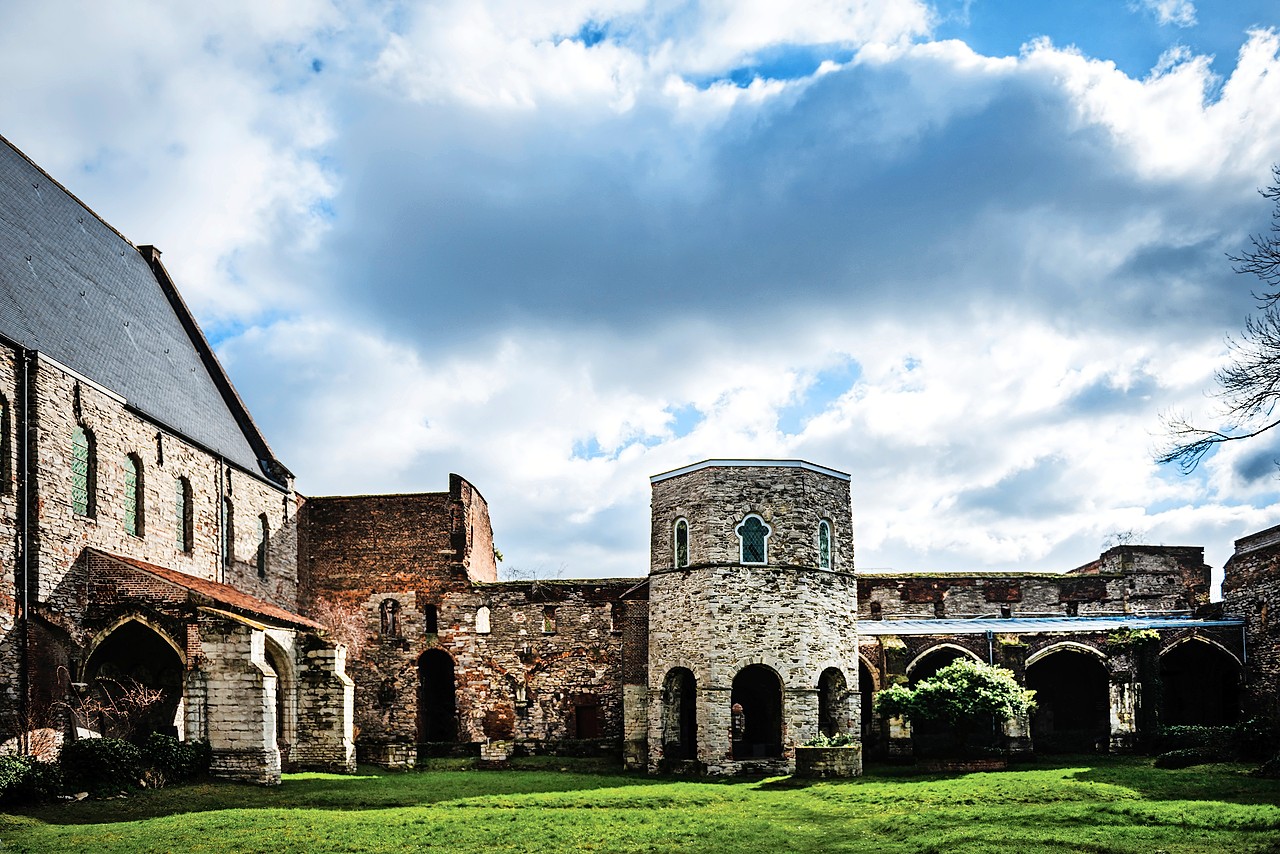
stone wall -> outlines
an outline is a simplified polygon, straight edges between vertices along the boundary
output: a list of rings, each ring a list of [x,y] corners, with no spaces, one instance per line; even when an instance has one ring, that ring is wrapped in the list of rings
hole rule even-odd
[[[1236,541],[1234,554],[1226,563],[1222,588],[1225,614],[1246,620],[1249,657],[1246,669],[1246,710],[1248,714],[1265,716],[1280,731],[1280,525]]]

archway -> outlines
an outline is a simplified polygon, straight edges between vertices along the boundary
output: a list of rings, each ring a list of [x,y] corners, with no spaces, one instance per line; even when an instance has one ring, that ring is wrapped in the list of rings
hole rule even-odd
[[[951,644],[942,644],[933,647],[915,658],[907,667],[908,682],[913,687],[923,680],[933,677],[940,670],[958,660],[964,658],[979,659],[969,651]],[[935,754],[950,748],[954,740],[953,732],[941,722],[916,720],[911,722],[911,737],[917,751],[926,754]],[[982,732],[987,728],[984,723]],[[991,727],[994,734],[994,723]]]
[[[289,659],[288,653],[269,639],[265,645],[265,656],[268,664],[276,675],[275,710],[276,743],[282,752],[282,761],[289,763],[288,752],[296,740],[297,718],[296,711],[297,696],[294,672]]]
[[[664,684],[662,697],[663,705],[663,757],[672,760],[697,759],[696,681],[692,672],[685,668],[674,668],[667,674]]]
[[[1054,650],[1028,664],[1026,671],[1026,687],[1036,691],[1036,708],[1031,717],[1031,734],[1036,750],[1043,753],[1088,752],[1106,748],[1110,732],[1109,677],[1105,664],[1098,656],[1081,650],[1067,647]]]
[[[419,688],[418,693],[418,740],[423,743],[436,742],[455,742],[459,738],[456,715],[456,691],[453,659],[442,650],[432,649],[423,653],[418,663]]]
[[[860,720],[860,734],[864,745],[871,745],[873,738],[873,714],[875,687],[874,677],[870,669],[865,662],[859,659],[859,687],[861,699]]]
[[[818,720],[820,732],[829,737],[844,733],[849,725],[847,682],[843,673],[838,668],[832,667],[824,670],[820,676],[818,683]]]
[[[1162,655],[1160,661],[1161,691],[1161,724],[1168,725],[1220,726],[1238,722],[1240,706],[1240,667],[1235,657],[1216,645],[1197,638],[1176,644]]]
[[[738,712],[734,711],[733,758],[779,757],[782,753],[782,681],[775,671],[763,664],[753,664],[741,669],[733,679],[731,701],[734,706],[741,706],[742,720],[737,720]]]
[[[130,619],[123,622],[94,647],[85,663],[83,681],[89,685],[82,707],[83,725],[106,736],[140,739],[153,732],[176,736],[180,734],[178,717],[183,695],[183,661],[173,645],[155,630],[138,620]]]

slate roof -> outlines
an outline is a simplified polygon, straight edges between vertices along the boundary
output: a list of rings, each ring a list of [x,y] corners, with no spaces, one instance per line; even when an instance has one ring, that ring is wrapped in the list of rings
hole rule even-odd
[[[130,570],[139,571],[188,592],[194,599],[222,607],[233,613],[257,619],[262,622],[312,630],[324,630],[320,623],[244,593],[229,585],[199,578],[168,568],[90,548],[85,551]]]
[[[270,451],[159,261],[154,265],[136,248],[0,135],[0,335],[47,356],[126,399],[129,406],[172,431],[220,455],[241,468],[282,484],[282,475]]]

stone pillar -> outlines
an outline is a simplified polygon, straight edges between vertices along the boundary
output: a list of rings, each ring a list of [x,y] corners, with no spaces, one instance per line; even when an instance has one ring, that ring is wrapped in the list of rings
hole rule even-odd
[[[1138,713],[1141,701],[1138,681],[1132,653],[1125,652],[1108,658],[1109,686],[1110,727],[1109,747],[1112,752],[1130,752],[1136,747]]]
[[[301,653],[299,686],[297,740],[290,757],[298,766],[340,773],[349,773],[355,771],[355,753],[353,733],[354,683],[345,673],[346,650],[344,646],[331,644],[313,635],[299,637]]]
[[[211,771],[215,776],[273,785],[280,783],[281,763],[276,743],[275,702],[276,677],[265,659],[265,632],[232,618],[213,617],[201,622],[201,644],[206,656],[206,688],[207,730],[213,756]]]
[[[911,725],[903,717],[889,717],[886,722],[887,736],[887,754],[892,759],[910,759],[913,755],[913,745]]]
[[[884,678],[882,684],[886,687],[896,684],[907,685],[906,667],[909,662],[905,643],[897,636],[886,635],[879,638],[884,664]],[[914,753],[911,725],[902,717],[890,717],[885,721],[886,737],[886,754],[891,759],[910,759]]]
[[[623,684],[623,742],[624,764],[628,770],[643,770],[646,765],[648,750],[648,690],[645,685]]]

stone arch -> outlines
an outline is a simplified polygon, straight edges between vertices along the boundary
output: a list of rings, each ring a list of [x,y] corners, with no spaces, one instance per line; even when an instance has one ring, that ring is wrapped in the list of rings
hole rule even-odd
[[[296,669],[292,655],[269,635],[265,635],[264,658],[276,676],[276,697],[275,702],[276,724],[276,743],[282,754],[282,760],[286,762],[289,748],[297,742],[298,696],[298,685]]]
[[[775,669],[765,664],[755,663],[743,667],[734,676],[731,692],[731,702],[735,708],[732,738],[734,759],[773,757],[782,756],[783,730],[783,681]],[[741,705],[741,718],[735,709]]]
[[[878,689],[878,673],[876,668],[872,667],[861,654],[858,658],[859,674],[859,689],[861,698],[860,719],[860,734],[864,743],[870,741],[872,736],[873,724],[874,695]]]
[[[818,723],[819,731],[828,736],[846,734],[851,723],[848,705],[849,693],[847,680],[842,670],[833,666],[823,670],[819,677],[817,685],[818,695]]]
[[[1092,647],[1074,642],[1060,642],[1047,647],[1028,659],[1025,672],[1025,685],[1036,691],[1037,706],[1031,717],[1031,735],[1037,751],[1048,753],[1063,752],[1088,752],[1106,748],[1110,733],[1110,680],[1105,656]]]
[[[446,651],[434,646],[422,653],[418,660],[418,739],[419,743],[444,742],[456,742],[458,738],[458,728],[456,702],[455,664],[453,659]]]
[[[685,667],[672,667],[664,679],[661,697],[662,701],[662,745],[664,758],[670,760],[688,760],[697,758],[697,681],[692,671]]]
[[[1188,725],[1211,726],[1232,724],[1238,721],[1240,712],[1240,689],[1241,669],[1239,659],[1219,643],[1200,636],[1193,636],[1179,640],[1160,653],[1161,704],[1160,719],[1163,725]]]
[[[98,720],[85,720],[82,724],[105,735],[121,737],[140,737],[154,731],[177,736],[183,735],[183,709],[185,662],[183,651],[165,631],[139,615],[129,615],[118,620],[98,634],[87,647],[82,670],[82,682],[87,685],[84,691],[99,702],[90,705],[105,709],[113,703],[123,709],[122,696],[132,691],[135,683],[150,691],[160,691],[159,700],[140,713],[132,715],[103,712],[93,714]]]
[[[933,675],[943,667],[962,657],[968,657],[981,663],[982,659],[973,651],[952,643],[941,643],[930,647],[916,656],[906,667],[906,674],[913,685],[923,679]]]
[[[1105,653],[1095,647],[1076,641],[1059,641],[1050,644],[1038,650],[1027,657],[1024,664],[1028,667],[1057,652],[1068,651],[1076,652],[1091,656],[1105,663],[1108,659]]]

